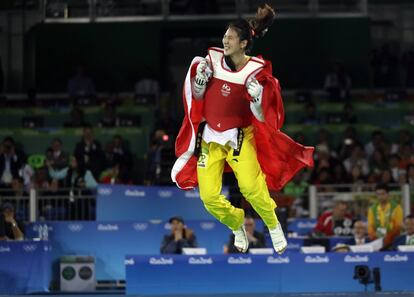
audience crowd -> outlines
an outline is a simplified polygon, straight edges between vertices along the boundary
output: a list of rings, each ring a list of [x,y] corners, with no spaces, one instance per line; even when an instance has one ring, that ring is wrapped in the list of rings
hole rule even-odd
[[[384,247],[394,246],[396,240],[411,242],[411,217],[403,218],[401,207],[389,194],[388,184],[396,186],[406,184],[414,188],[414,142],[412,132],[402,128],[394,139],[388,139],[382,129],[374,130],[369,140],[364,142],[362,133],[351,125],[365,122],[355,112],[350,93],[352,81],[344,66],[339,62],[334,62],[326,74],[323,86],[327,100],[343,102],[343,110],[335,114],[319,115],[317,102],[305,99],[303,114],[299,121],[303,126],[321,127],[311,143],[315,145],[315,165],[313,169],[300,171],[285,187],[281,193],[273,193],[280,209],[289,208],[288,217],[308,216],[309,212],[308,189],[309,184],[318,185],[318,192],[344,192],[370,190],[366,185],[379,184],[376,189],[376,199],[358,211],[346,201],[338,200],[322,206],[322,213],[311,235],[315,237],[338,236],[352,236],[352,244],[361,244],[384,237]],[[136,103],[152,105],[157,115],[145,157],[145,164],[137,164],[137,158],[120,135],[115,135],[109,142],[102,143],[95,138],[92,127],[85,119],[83,105],[101,103],[102,116],[96,126],[101,128],[122,127],[122,119],[116,111],[123,101],[117,94],[109,94],[105,100],[99,100],[93,81],[85,72],[83,66],[79,64],[75,75],[68,80],[67,90],[73,104],[69,121],[65,122],[64,127],[82,128],[82,134],[75,147],[69,147],[59,138],[51,139],[50,146],[37,155],[27,156],[24,149],[10,136],[5,137],[0,145],[0,188],[3,196],[16,196],[27,195],[31,189],[41,190],[45,195],[54,195],[58,193],[72,193],[75,189],[81,193],[91,194],[98,184],[124,184],[171,185],[169,174],[174,158],[174,137],[178,132],[179,125],[162,105],[160,84],[149,70],[139,78],[134,89]],[[400,60],[412,65],[412,53],[408,52],[398,58],[392,46],[386,45],[380,49],[373,51],[371,61],[373,85],[380,88],[411,86],[412,76],[409,68],[405,69],[403,76],[395,77]],[[176,217],[169,221],[172,225],[171,234],[164,238],[161,251],[167,253],[181,253],[181,247],[196,247],[197,241],[191,230],[185,228],[183,218]],[[6,234],[0,236],[20,238],[18,221],[13,220],[14,209],[12,204],[6,206],[3,222]],[[256,230],[254,219],[247,216],[245,223],[251,249],[265,246],[263,234]],[[336,122],[344,126],[349,125],[341,135],[333,135],[322,126]],[[246,209],[247,214],[255,215],[249,204],[230,197],[231,201]],[[309,143],[309,135],[299,133],[293,137],[301,143]],[[237,252],[232,245],[233,239],[224,247],[227,253]],[[137,165],[145,175],[139,179],[134,175]],[[405,225],[408,234],[406,239],[401,239],[400,233]]]

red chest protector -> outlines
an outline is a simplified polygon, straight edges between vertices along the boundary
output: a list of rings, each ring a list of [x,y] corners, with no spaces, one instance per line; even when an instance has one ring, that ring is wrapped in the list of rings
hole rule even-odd
[[[224,131],[233,128],[240,128],[249,126],[251,124],[252,116],[250,109],[250,97],[245,86],[248,78],[253,74],[258,73],[264,66],[264,61],[256,57],[252,57],[243,68],[238,71],[233,72],[224,68],[224,55],[222,49],[214,48],[210,48],[208,52],[212,68],[213,75],[207,87],[204,97],[204,116],[210,127],[218,131]]]

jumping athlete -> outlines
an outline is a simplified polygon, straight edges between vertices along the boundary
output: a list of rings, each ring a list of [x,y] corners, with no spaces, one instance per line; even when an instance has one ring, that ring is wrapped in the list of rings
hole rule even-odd
[[[313,149],[297,143],[280,131],[284,120],[283,104],[278,80],[272,76],[272,66],[270,62],[261,58],[247,55],[253,47],[253,38],[262,38],[272,24],[275,16],[274,10],[270,6],[266,5],[258,8],[255,18],[251,20],[239,20],[229,25],[222,40],[223,48],[209,48],[207,57],[194,57],[187,74],[183,90],[185,117],[176,142],[176,154],[178,158],[172,170],[172,180],[182,189],[189,190],[199,185],[200,196],[206,209],[216,218],[231,229],[235,236],[234,246],[244,253],[248,248],[248,240],[244,226],[244,210],[231,205],[222,193],[222,176],[226,166],[230,167],[237,179],[241,194],[246,198],[268,227],[275,251],[281,254],[286,249],[287,243],[280,224],[275,213],[276,204],[269,194],[269,189],[279,190],[301,169],[306,166],[313,166]]]

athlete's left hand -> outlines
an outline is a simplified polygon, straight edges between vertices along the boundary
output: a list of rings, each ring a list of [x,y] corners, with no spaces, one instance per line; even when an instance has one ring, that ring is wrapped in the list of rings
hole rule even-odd
[[[247,84],[247,89],[249,94],[252,98],[252,102],[256,104],[260,104],[261,102],[263,90],[263,86],[254,78],[252,79],[250,79]]]

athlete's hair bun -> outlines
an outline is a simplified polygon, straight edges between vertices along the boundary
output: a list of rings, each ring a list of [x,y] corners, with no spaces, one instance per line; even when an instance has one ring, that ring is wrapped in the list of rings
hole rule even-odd
[[[255,38],[260,38],[264,36],[268,30],[268,28],[272,25],[275,18],[275,12],[273,8],[267,4],[263,4],[265,5],[258,7],[255,17],[253,19],[249,20],[249,23],[252,29],[252,37]]]

